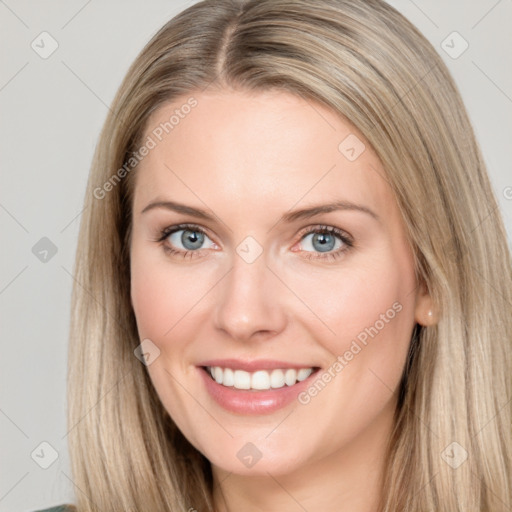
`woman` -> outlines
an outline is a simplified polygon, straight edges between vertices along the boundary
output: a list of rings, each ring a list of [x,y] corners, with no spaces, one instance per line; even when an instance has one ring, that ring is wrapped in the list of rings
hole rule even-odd
[[[141,511],[319,510],[336,511],[507,511],[512,510],[510,404],[511,265],[503,224],[467,114],[449,73],[434,49],[402,15],[381,0],[252,0],[248,1],[206,0],[190,7],[165,25],[136,59],[119,90],[103,130],[91,170],[77,256],[70,349],[69,401],[70,450],[78,511],[136,510]]]

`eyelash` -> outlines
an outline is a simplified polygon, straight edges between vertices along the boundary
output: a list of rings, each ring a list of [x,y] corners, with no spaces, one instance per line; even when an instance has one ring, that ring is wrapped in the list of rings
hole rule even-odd
[[[321,225],[317,225],[308,228],[300,233],[300,240],[311,233],[326,233],[336,235],[343,243],[345,247],[339,248],[334,252],[318,253],[307,251],[300,251],[308,253],[304,257],[309,260],[317,260],[332,261],[337,259],[354,246],[352,239],[343,231],[333,226]],[[180,225],[170,226],[164,229],[160,232],[159,237],[154,241],[162,243],[165,252],[171,255],[184,257],[184,259],[188,257],[191,258],[196,256],[194,254],[201,250],[181,250],[175,249],[168,245],[163,244],[170,235],[178,231],[184,230],[188,230],[208,236],[207,232],[199,226],[194,224],[178,224]]]

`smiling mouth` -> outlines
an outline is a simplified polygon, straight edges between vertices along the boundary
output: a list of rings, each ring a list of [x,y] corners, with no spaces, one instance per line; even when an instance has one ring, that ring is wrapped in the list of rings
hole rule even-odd
[[[291,387],[309,377],[319,369],[318,367],[299,368],[295,369],[288,368],[284,369],[274,369],[270,371],[264,370],[258,370],[254,372],[250,372],[217,366],[205,366],[202,367],[211,378],[213,380],[224,387],[241,390],[249,390],[262,391],[287,387]]]

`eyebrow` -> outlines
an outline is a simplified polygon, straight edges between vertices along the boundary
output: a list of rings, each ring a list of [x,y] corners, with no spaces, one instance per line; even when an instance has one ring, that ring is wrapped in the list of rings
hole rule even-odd
[[[286,222],[290,223],[299,220],[307,219],[321,214],[340,210],[359,211],[367,214],[379,222],[380,220],[379,216],[368,207],[344,200],[340,200],[331,203],[316,205],[306,208],[298,210],[290,211],[284,214],[278,222]],[[141,212],[141,214],[157,208],[161,208],[184,214],[193,216],[200,219],[214,221],[216,216],[203,209],[193,207],[172,201],[164,201],[158,200],[147,205]]]

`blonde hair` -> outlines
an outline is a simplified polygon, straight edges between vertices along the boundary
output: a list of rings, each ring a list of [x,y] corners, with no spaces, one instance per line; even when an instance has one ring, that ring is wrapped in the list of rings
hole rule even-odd
[[[198,93],[207,87],[260,91],[277,88],[323,104],[350,121],[362,132],[381,160],[401,210],[414,253],[418,281],[425,283],[441,316],[436,326],[415,328],[402,384],[383,488],[381,512],[473,511],[511,512],[512,508],[512,475],[511,392],[512,267],[503,224],[468,116],[452,78],[436,51],[409,21],[382,0],[206,0],[190,7],[164,25],[135,60],[120,87],[102,131],[91,168],[77,251],[69,353],[68,398],[69,445],[78,512],[213,510],[211,469],[207,459],[188,443],[164,409],[141,362],[133,354],[140,342],[130,301],[129,240],[134,169],[119,172],[143,141],[149,115],[164,102]],[[447,460],[455,454],[459,460],[468,457],[457,468]]]

